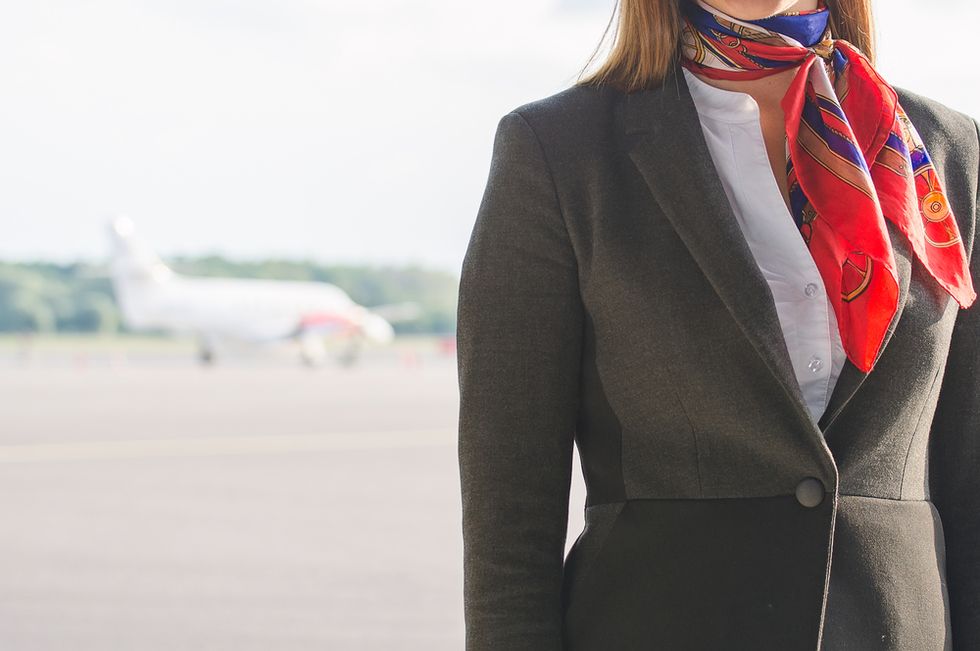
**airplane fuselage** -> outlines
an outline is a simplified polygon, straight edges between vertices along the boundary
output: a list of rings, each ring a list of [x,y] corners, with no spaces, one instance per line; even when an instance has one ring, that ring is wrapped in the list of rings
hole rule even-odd
[[[131,283],[126,287],[117,288],[124,317],[128,326],[134,329],[155,329],[223,338],[258,341],[279,339],[293,336],[306,327],[324,334],[345,331],[357,326],[364,317],[365,309],[351,300],[345,292],[335,286],[324,283],[253,279],[203,278],[175,275],[164,283]]]

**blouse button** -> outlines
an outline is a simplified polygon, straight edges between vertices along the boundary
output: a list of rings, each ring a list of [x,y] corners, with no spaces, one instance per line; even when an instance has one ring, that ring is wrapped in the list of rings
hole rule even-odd
[[[818,287],[816,284],[811,282],[805,285],[805,291],[806,295],[811,297],[815,295],[817,291]]]
[[[814,355],[809,362],[808,367],[812,372],[816,373],[822,367],[823,363],[822,359]]]

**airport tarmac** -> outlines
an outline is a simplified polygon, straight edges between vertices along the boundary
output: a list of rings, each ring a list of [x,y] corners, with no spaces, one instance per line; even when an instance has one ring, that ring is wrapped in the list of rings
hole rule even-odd
[[[303,368],[290,356],[231,359],[211,367],[198,366],[183,347],[149,343],[111,345],[0,346],[0,506],[4,515],[0,544],[0,649],[18,651],[385,649],[463,649],[460,508],[456,445],[458,395],[455,356],[426,342],[370,353],[355,367]],[[582,528],[583,491],[576,457],[568,545]]]

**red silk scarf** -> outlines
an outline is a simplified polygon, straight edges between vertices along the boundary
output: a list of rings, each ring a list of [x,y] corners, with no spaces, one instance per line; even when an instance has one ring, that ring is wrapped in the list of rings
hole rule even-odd
[[[866,373],[874,367],[885,333],[897,309],[898,291],[894,255],[884,219],[896,225],[931,276],[965,309],[977,298],[957,224],[924,143],[900,105],[895,91],[874,69],[865,55],[849,42],[831,37],[828,6],[821,0],[816,10],[782,14],[750,21],[733,18],[698,0],[683,0],[682,64],[693,72],[715,79],[755,79],[799,66],[794,78],[781,103],[786,119],[787,173],[791,211],[825,284],[836,315],[844,350],[852,363]]]

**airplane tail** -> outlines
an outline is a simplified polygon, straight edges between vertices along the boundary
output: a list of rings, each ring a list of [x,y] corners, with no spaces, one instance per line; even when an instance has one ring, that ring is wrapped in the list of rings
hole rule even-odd
[[[108,224],[108,229],[111,246],[111,276],[114,291],[124,318],[130,326],[139,327],[143,310],[141,306],[144,300],[153,294],[153,290],[169,283],[176,274],[136,235],[132,221],[126,217],[117,217]]]

